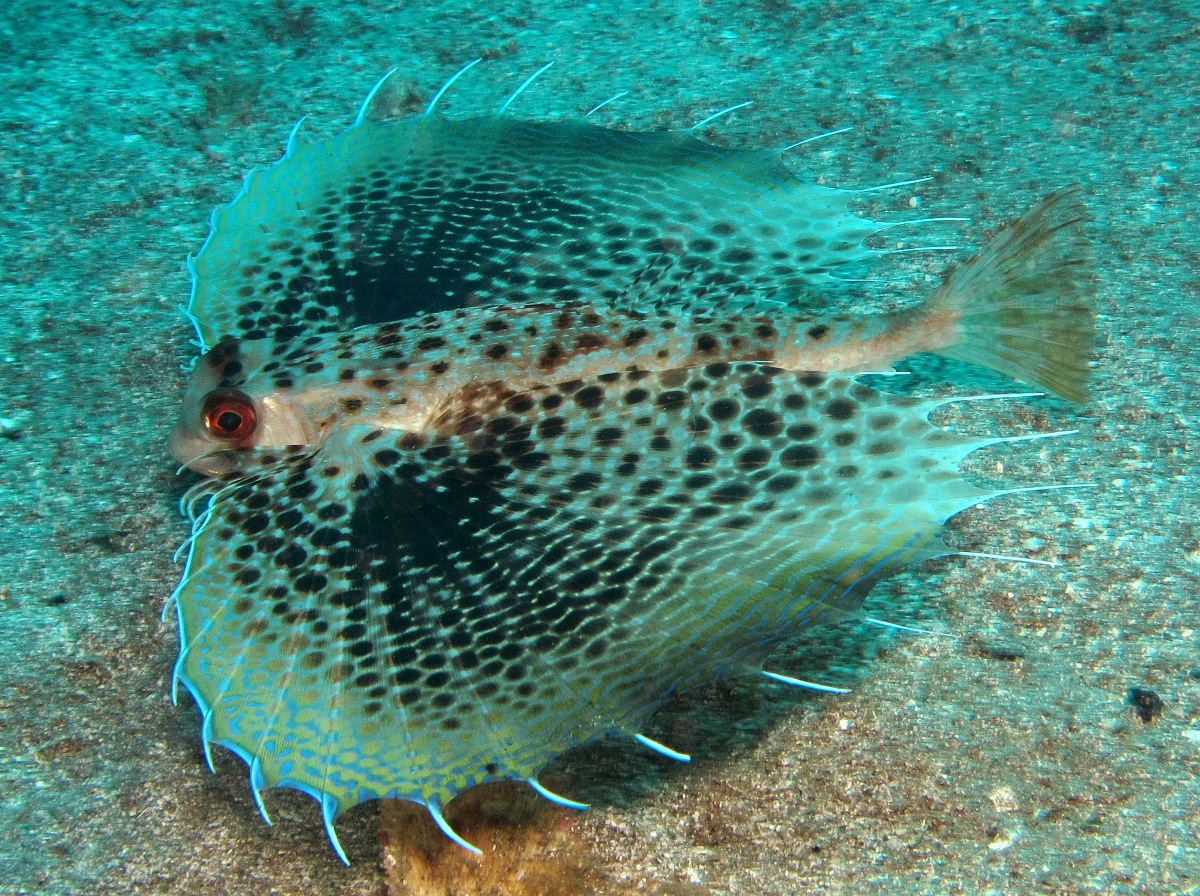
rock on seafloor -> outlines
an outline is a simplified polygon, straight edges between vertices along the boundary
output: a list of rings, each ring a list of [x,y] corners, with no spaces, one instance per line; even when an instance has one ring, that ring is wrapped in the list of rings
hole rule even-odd
[[[474,896],[622,896],[633,891],[614,882],[593,856],[589,844],[575,833],[578,812],[549,803],[520,783],[506,782],[475,787],[454,800],[446,809],[447,820],[463,837],[483,850],[483,856],[474,856],[446,838],[421,805],[392,799],[382,804],[379,832],[389,896],[447,896],[470,893]]]

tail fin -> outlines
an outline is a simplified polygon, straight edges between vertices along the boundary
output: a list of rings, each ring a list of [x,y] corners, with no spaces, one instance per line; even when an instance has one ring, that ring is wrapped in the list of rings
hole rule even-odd
[[[980,364],[1022,380],[1036,383],[1067,399],[1081,403],[1087,400],[1088,361],[1094,346],[1094,313],[1091,279],[1086,266],[1088,251],[1080,225],[1089,219],[1076,184],[1054,192],[1000,232],[973,259],[954,271],[923,308],[931,313],[953,312],[957,318],[957,341],[936,351],[945,356]]]

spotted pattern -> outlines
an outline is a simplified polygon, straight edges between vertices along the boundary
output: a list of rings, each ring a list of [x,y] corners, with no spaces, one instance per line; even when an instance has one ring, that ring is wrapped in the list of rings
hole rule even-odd
[[[580,302],[538,303],[495,309],[457,309],[334,333],[314,334],[293,340],[224,340],[199,361],[217,388],[244,390],[253,395],[296,392],[317,394],[330,402],[330,420],[352,417],[386,426],[419,428],[458,391],[482,380],[520,389],[585,377],[609,377],[615,351],[625,365],[642,369],[700,365],[740,360],[796,363],[798,352],[809,351],[811,360],[821,364],[820,342],[810,336],[812,318],[794,313],[767,318],[757,313],[728,311],[715,300],[704,311],[657,310],[645,311]],[[888,319],[868,320],[831,317],[820,328],[835,341],[870,336],[869,326],[886,327]],[[305,412],[318,421],[322,414],[310,408]],[[747,386],[752,399],[761,385]],[[191,423],[194,429],[202,426],[198,415]]]
[[[437,808],[476,782],[532,776],[557,754],[604,731],[633,732],[666,696],[725,674],[757,670],[771,647],[833,610],[852,610],[875,582],[913,559],[937,553],[944,519],[987,496],[957,475],[958,461],[985,442],[950,434],[926,422],[931,405],[874,392],[838,370],[870,369],[869,359],[941,346],[909,337],[923,321],[911,316],[840,317],[828,306],[833,271],[871,255],[862,242],[877,226],[847,211],[848,193],[801,183],[770,155],[725,151],[680,135],[623,133],[580,124],[428,118],[357,126],[332,140],[298,145],[280,164],[248,176],[242,195],[215,215],[211,236],[194,260],[191,314],[206,352],[194,371],[171,444],[182,462],[211,475],[188,499],[194,526],[187,570],[175,594],[182,643],[175,679],[192,693],[204,717],[204,740],[232,749],[249,764],[252,787],[293,786],[320,799],[328,828],[342,810],[374,797],[404,797]],[[1083,257],[1074,238],[1058,264],[1044,264],[1056,240],[1086,216],[1070,189],[1049,198],[951,277],[933,299],[970,298],[964,317],[930,315],[972,336],[969,348],[998,370],[1027,374],[1067,397],[1081,396],[1091,329],[1090,305],[1076,297]],[[256,431],[238,443],[208,431],[203,408],[224,391],[254,405]],[[967,288],[979,279],[1004,292],[998,313]]]
[[[799,299],[819,284],[826,295],[834,282],[828,272],[871,254],[861,243],[877,226],[848,212],[846,192],[799,182],[778,160],[761,154],[719,149],[679,134],[623,132],[570,122],[533,123],[502,119],[445,120],[437,116],[357,127],[321,143],[297,146],[293,155],[249,177],[241,197],[215,216],[211,237],[193,263],[195,286],[191,310],[206,346],[225,336],[284,340],[469,305],[503,301],[596,299],[685,304],[720,295]],[[287,204],[274,201],[286,188]]]
[[[956,475],[957,460],[980,444],[929,425],[925,403],[873,391],[843,375],[793,374],[760,364],[714,364],[653,374],[632,370],[525,392],[494,390],[468,395],[424,434],[348,425],[312,454],[247,452],[254,474],[213,483],[210,513],[202,519],[190,566],[205,573],[185,580],[180,596],[185,648],[179,674],[211,716],[208,735],[256,763],[265,785],[285,783],[328,795],[341,807],[387,795],[439,802],[484,779],[528,777],[561,751],[609,729],[631,732],[666,695],[726,673],[755,669],[772,647],[833,608],[852,609],[875,581],[938,547],[936,532],[944,518],[985,496]]]

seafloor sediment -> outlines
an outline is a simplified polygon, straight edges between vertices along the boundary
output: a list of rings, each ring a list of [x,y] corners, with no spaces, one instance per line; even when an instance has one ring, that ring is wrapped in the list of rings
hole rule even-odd
[[[7,893],[353,894],[381,891],[375,806],[358,807],[338,823],[352,867],[335,862],[313,801],[293,792],[268,794],[275,827],[258,819],[240,762],[218,750],[216,777],[204,770],[195,708],[167,701],[176,631],[159,613],[179,574],[170,554],[188,532],[174,505],[189,481],[176,476],[164,446],[193,348],[177,307],[189,294],[183,258],[204,240],[210,208],[233,197],[244,172],[277,156],[296,117],[311,136],[337,132],[381,73],[400,67],[381,105],[397,115],[419,109],[461,61],[486,58],[444,101],[450,115],[492,108],[542,62],[558,61],[513,109],[525,116],[572,116],[623,89],[631,93],[605,109],[602,123],[643,129],[684,127],[729,104],[754,101],[704,131],[712,141],[770,147],[849,125],[854,131],[788,153],[795,171],[828,184],[860,187],[929,175],[929,182],[863,195],[860,210],[876,218],[965,214],[972,220],[957,230],[888,233],[906,247],[928,238],[971,244],[1058,185],[1081,182],[1092,210],[1101,330],[1092,403],[1080,408],[1048,400],[988,403],[950,411],[942,422],[999,434],[1079,428],[1071,439],[993,447],[969,461],[971,473],[990,483],[1094,482],[1094,489],[1008,496],[957,517],[947,538],[958,548],[1058,561],[1054,568],[949,558],[912,569],[872,595],[872,614],[955,633],[957,637],[871,636],[853,627],[788,651],[780,664],[855,685],[851,696],[814,698],[759,684],[719,685],[663,713],[658,730],[698,758],[689,768],[667,768],[634,752],[601,745],[567,761],[567,772],[598,806],[576,824],[607,876],[644,892],[705,894],[886,893],[1184,893],[1200,891],[1200,650],[1200,531],[1192,463],[1197,407],[1195,197],[1200,176],[1200,24],[1190,4],[638,3],[438,3],[56,3],[10,0],[0,10],[0,699],[0,891]],[[884,264],[902,283],[870,287],[887,301],[916,298],[953,254]],[[1155,692],[1163,708],[1140,714],[1128,704],[1131,687]]]

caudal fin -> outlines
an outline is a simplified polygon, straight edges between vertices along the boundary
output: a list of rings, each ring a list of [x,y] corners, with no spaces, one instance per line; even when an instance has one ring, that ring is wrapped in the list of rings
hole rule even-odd
[[[931,313],[953,312],[957,318],[957,342],[937,350],[942,355],[983,365],[1025,381],[1033,382],[1069,400],[1084,403],[1095,330],[1092,284],[1087,265],[1088,252],[1081,225],[1089,219],[1076,184],[1054,192],[999,232],[975,257],[953,272],[924,308]]]

